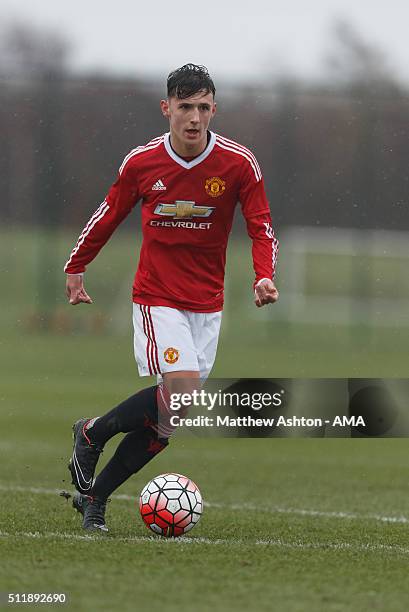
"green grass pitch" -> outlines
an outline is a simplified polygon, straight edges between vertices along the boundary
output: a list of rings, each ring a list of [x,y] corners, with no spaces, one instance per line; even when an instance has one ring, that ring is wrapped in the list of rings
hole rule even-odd
[[[0,250],[3,285],[11,290],[0,294],[1,367],[0,374],[0,448],[2,457],[0,479],[0,551],[1,555],[0,592],[66,592],[69,602],[63,610],[222,611],[262,610],[327,612],[380,610],[407,611],[409,596],[408,442],[404,439],[222,439],[178,438],[144,470],[121,487],[108,506],[109,535],[88,537],[81,528],[80,518],[57,491],[72,488],[66,466],[71,450],[71,425],[78,416],[101,413],[145,384],[136,374],[129,331],[114,333],[122,297],[118,298],[117,270],[126,265],[130,277],[135,263],[127,261],[128,240],[120,239],[89,269],[89,289],[96,302],[90,309],[74,310],[64,305],[62,280],[58,304],[61,329],[41,334],[31,316],[37,305],[36,270],[37,242],[32,234],[17,232],[2,236]],[[214,376],[299,376],[407,376],[407,338],[396,330],[338,329],[287,327],[255,318],[243,278],[242,249],[233,247],[229,260],[228,305]],[[188,474],[200,487],[205,501],[204,516],[188,537],[173,541],[151,536],[138,515],[137,502],[141,488],[152,477],[166,470]],[[65,236],[57,246],[59,268],[70,242]],[[116,440],[108,444],[100,465],[111,456]],[[72,317],[76,324],[62,331]],[[131,309],[125,304],[125,318]]]

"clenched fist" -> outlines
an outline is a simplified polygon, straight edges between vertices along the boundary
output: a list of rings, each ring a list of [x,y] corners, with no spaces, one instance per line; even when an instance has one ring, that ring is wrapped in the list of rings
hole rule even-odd
[[[279,299],[279,293],[272,280],[264,279],[255,286],[255,303],[257,307],[261,307],[267,304],[274,303]]]

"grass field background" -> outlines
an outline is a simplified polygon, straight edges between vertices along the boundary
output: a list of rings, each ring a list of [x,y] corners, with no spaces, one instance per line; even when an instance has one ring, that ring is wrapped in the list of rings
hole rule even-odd
[[[106,538],[85,536],[78,517],[57,491],[71,488],[66,467],[71,450],[70,426],[77,417],[101,413],[148,382],[138,379],[132,353],[129,289],[134,271],[138,242],[127,234],[118,234],[90,267],[86,285],[95,302],[91,307],[72,308],[65,304],[61,268],[75,236],[52,234],[47,237],[17,228],[0,236],[2,291],[0,295],[1,366],[0,421],[2,466],[0,480],[0,541],[2,564],[0,591],[67,592],[70,610],[265,610],[292,611],[407,610],[409,598],[408,442],[404,439],[285,439],[265,440],[176,438],[164,453],[120,489],[109,504],[107,519],[111,530]],[[274,319],[274,307],[266,315],[252,306],[250,250],[235,240],[229,253],[226,309],[214,377],[408,377],[408,335],[405,329],[290,325]],[[168,541],[150,537],[137,513],[137,498],[146,481],[164,470],[185,473],[197,482],[207,503],[201,522],[185,540]],[[111,440],[102,457],[105,463],[115,446]]]

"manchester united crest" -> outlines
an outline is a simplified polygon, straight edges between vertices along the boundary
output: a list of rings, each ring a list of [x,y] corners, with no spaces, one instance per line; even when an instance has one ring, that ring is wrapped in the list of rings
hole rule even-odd
[[[168,347],[164,352],[164,357],[165,361],[169,364],[173,364],[176,363],[179,357],[179,351],[172,347]]]
[[[219,197],[224,193],[225,189],[225,182],[219,177],[212,177],[207,179],[205,183],[205,187],[206,193],[212,197]]]

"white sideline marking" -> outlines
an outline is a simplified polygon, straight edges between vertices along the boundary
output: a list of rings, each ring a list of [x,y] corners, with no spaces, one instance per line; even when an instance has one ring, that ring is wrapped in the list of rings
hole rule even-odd
[[[209,507],[236,510],[245,510],[257,512],[265,512],[289,514],[294,514],[302,516],[313,516],[327,518],[335,518],[355,520],[373,520],[386,523],[394,523],[409,524],[409,518],[402,516],[386,516],[375,514],[363,514],[334,511],[324,511],[303,509],[275,507],[276,506],[268,507],[258,506],[246,503],[225,505],[220,503],[204,503]]]
[[[403,524],[409,524],[409,518],[404,516],[386,516],[375,514],[363,514],[332,511],[325,511],[291,508],[292,507],[285,508],[273,506],[258,506],[246,503],[236,504],[227,504],[205,501],[204,506],[210,508],[225,509],[239,511],[245,511],[264,512],[274,514],[292,514],[300,516],[305,516],[354,520],[374,520],[382,523]],[[0,484],[0,491],[19,492],[37,494],[55,495],[60,493],[61,489],[53,489],[34,487],[12,486],[4,485]],[[138,495],[132,496],[125,494],[112,495],[112,499],[127,501],[137,501]]]
[[[312,543],[306,542],[290,542],[279,539],[259,540],[221,539],[212,539],[201,537],[194,537],[190,536],[177,538],[164,538],[152,536],[110,537],[111,536],[98,534],[97,536],[65,533],[47,532],[20,532],[12,533],[0,531],[0,538],[52,539],[82,541],[110,541],[130,543],[147,542],[152,542],[161,545],[204,544],[209,545],[245,545],[268,546],[292,549],[335,550],[339,551],[344,550],[374,552],[385,551],[409,555],[409,548],[405,547],[380,544],[354,544],[346,542],[331,543],[331,542]]]

